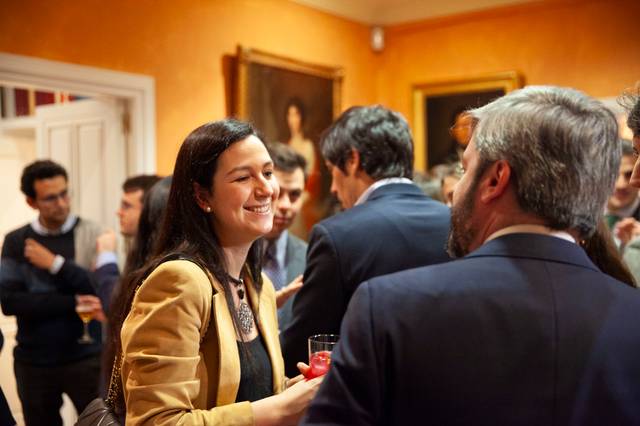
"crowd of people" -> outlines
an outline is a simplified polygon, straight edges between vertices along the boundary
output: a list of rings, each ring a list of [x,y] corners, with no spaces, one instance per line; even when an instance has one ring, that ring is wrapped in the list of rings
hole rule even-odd
[[[123,184],[119,231],[129,240],[124,268],[117,267],[116,234],[71,213],[67,173],[61,165],[41,159],[24,168],[20,185],[29,205],[38,211],[38,218],[7,235],[1,252],[0,301],[5,315],[16,315],[18,327],[13,366],[26,425],[61,425],[62,393],[68,394],[79,413],[97,396],[106,397],[123,424],[247,425],[412,424],[640,425],[640,334],[634,332],[640,304],[636,283],[640,276],[640,93],[624,97],[634,141],[620,141],[615,116],[597,100],[573,89],[533,85],[510,93],[484,106],[459,113],[452,133],[457,139],[455,158],[424,176],[414,174],[413,142],[407,120],[384,106],[349,107],[323,134],[319,150],[331,176],[331,190],[344,210],[313,225],[307,244],[289,231],[302,207],[310,160],[286,144],[261,140],[251,124],[233,119],[210,122],[192,131],[181,145],[171,177],[134,176]],[[307,338],[317,334],[340,334],[327,376],[309,378]],[[79,313],[91,311],[87,341]],[[1,421],[12,416],[0,400]]]

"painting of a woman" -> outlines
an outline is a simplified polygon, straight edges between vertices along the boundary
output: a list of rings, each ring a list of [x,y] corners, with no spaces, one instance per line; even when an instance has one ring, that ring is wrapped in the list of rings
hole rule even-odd
[[[316,169],[316,156],[315,147],[312,141],[305,136],[303,128],[304,121],[306,117],[304,105],[299,98],[291,98],[287,104],[286,109],[286,120],[290,135],[290,138],[287,143],[289,145],[306,159],[309,173],[313,173]]]
[[[293,97],[286,102],[285,115],[286,121],[289,132],[289,138],[285,143],[304,157],[307,163],[307,168],[306,172],[307,178],[305,187],[306,191],[304,205],[302,211],[302,218],[305,223],[294,223],[293,228],[299,234],[305,234],[307,228],[321,218],[317,204],[320,202],[321,184],[321,174],[318,154],[316,144],[305,135],[304,126],[306,118],[306,109],[301,99],[297,97]]]

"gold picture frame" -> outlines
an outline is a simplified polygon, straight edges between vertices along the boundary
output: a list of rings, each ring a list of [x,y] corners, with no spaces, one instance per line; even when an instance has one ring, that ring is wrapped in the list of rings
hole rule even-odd
[[[327,216],[332,206],[330,191],[330,176],[320,156],[319,141],[322,133],[342,111],[342,85],[344,73],[342,68],[311,63],[242,46],[238,46],[237,50],[234,98],[232,114],[239,118],[252,122],[259,131],[266,142],[281,142],[289,144],[307,159],[308,175],[306,190],[308,194],[302,213],[304,224],[296,233],[304,237],[312,225]],[[298,110],[298,119],[290,119],[290,109]]]
[[[498,97],[523,86],[524,79],[516,70],[498,73],[477,76],[472,78],[444,81],[437,81],[412,85],[412,100],[415,166],[415,170],[426,171],[429,165],[435,164],[435,158],[429,161],[429,136],[430,125],[434,130],[439,129],[437,135],[444,135],[451,125],[451,112],[457,108],[465,107],[467,108],[481,106],[493,98]],[[437,103],[446,104],[449,111],[440,111],[439,114],[434,114]],[[442,138],[430,142],[439,144],[437,148],[440,153],[445,152],[444,142]],[[477,98],[474,102],[467,105],[463,103],[472,98]],[[431,118],[436,123],[430,123],[428,118],[430,114],[433,118],[439,115],[439,119]],[[429,111],[430,100],[432,105],[433,111]],[[459,101],[460,105],[454,105]],[[434,138],[434,132],[430,132]],[[450,138],[446,141],[450,144]]]
[[[236,89],[235,93],[236,105],[235,112],[238,117],[244,119],[250,119],[251,115],[250,103],[247,98],[252,95],[250,92],[250,68],[253,64],[257,64],[278,69],[304,74],[332,81],[332,98],[333,114],[332,118],[337,118],[341,111],[341,99],[342,85],[344,73],[342,67],[333,67],[306,62],[291,58],[270,53],[257,49],[246,47],[240,45],[237,49],[237,65]]]

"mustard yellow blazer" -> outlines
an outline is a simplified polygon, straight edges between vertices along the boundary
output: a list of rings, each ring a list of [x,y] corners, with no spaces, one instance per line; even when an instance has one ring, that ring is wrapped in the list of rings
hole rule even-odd
[[[249,402],[235,403],[240,380],[240,364],[235,331],[221,285],[194,263],[183,259],[163,263],[151,273],[138,290],[134,298],[131,310],[124,323],[121,333],[123,359],[122,370],[123,392],[127,408],[126,425],[253,425],[253,413]],[[278,335],[275,293],[272,283],[263,275],[263,286],[259,299],[252,282],[246,282],[248,299],[254,308],[258,306],[258,328],[263,338],[272,364],[274,393],[282,392],[284,384],[284,370]]]

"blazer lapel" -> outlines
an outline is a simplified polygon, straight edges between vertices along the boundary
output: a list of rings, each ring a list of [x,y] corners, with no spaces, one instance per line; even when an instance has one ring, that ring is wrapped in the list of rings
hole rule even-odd
[[[235,330],[230,312],[229,311],[222,287],[215,279],[211,279],[215,292],[213,299],[213,307],[212,320],[215,321],[220,354],[216,406],[227,405],[235,402],[239,386],[240,378],[240,366],[239,355]]]

